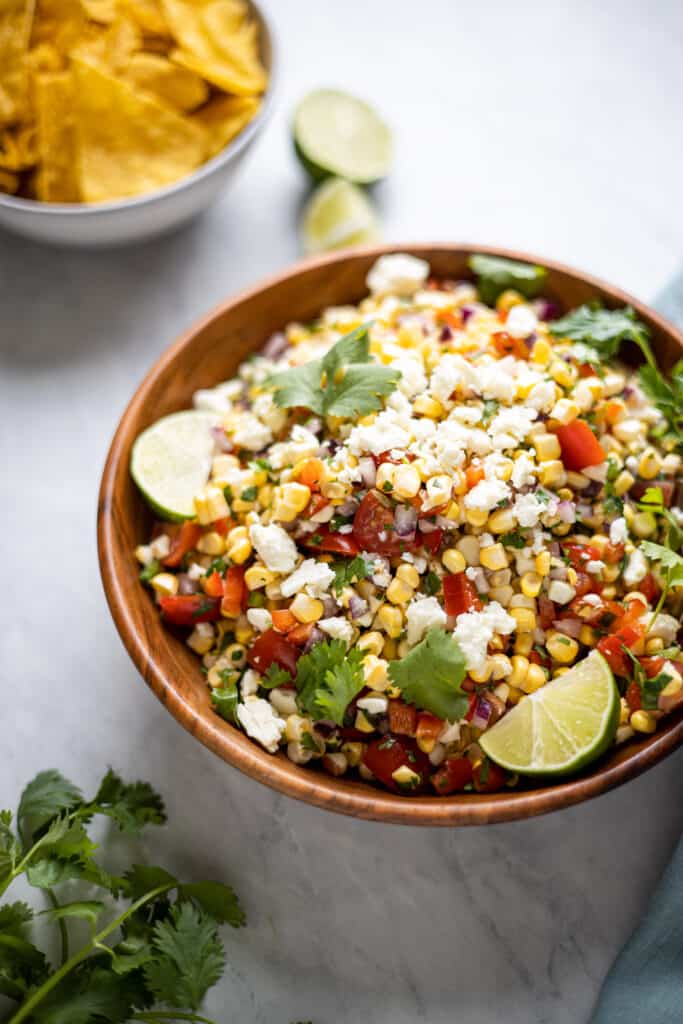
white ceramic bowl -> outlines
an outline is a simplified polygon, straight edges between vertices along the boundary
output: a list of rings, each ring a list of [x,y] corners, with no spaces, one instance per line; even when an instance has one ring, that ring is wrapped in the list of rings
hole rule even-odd
[[[40,242],[73,247],[109,247],[147,240],[178,227],[206,209],[233,178],[246,153],[265,124],[271,112],[276,82],[276,57],[272,26],[268,22],[262,9],[250,2],[253,12],[261,27],[261,57],[269,73],[269,83],[259,113],[225,149],[188,176],[165,188],[129,199],[93,204],[50,203],[12,197],[0,192],[0,227]]]

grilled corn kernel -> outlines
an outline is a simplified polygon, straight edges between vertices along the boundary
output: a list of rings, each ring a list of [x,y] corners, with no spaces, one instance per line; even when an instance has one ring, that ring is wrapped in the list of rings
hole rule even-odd
[[[209,531],[202,536],[197,543],[197,549],[203,553],[213,556],[218,556],[224,553],[225,549],[225,540],[220,534],[214,531]]]
[[[541,551],[536,557],[534,562],[537,573],[543,577],[547,576],[550,571],[551,563],[551,557],[549,551]]]
[[[257,499],[262,508],[267,508],[273,501],[275,490],[272,484],[265,484],[260,487],[257,493]]]
[[[219,519],[229,516],[230,510],[222,489],[214,485],[210,484],[205,487],[201,493],[194,498],[194,504],[198,522],[202,525],[206,525]]]
[[[567,582],[571,587],[575,586],[578,580],[578,576],[577,572],[574,568],[570,566],[567,570]],[[574,595],[566,595],[566,603],[572,599]],[[561,580],[556,582],[562,582]]]
[[[514,595],[513,589],[510,585],[504,584],[503,585],[491,587],[489,594],[490,599],[498,602],[502,607],[507,608]]]
[[[459,519],[460,513],[460,507],[457,502],[453,500],[449,502],[445,511],[445,517],[451,520],[455,520]]]
[[[641,457],[638,467],[638,474],[641,478],[649,480],[653,479],[660,473],[662,466],[662,460],[659,454],[653,448],[648,448]]]
[[[398,605],[407,604],[414,595],[414,589],[398,578],[394,578],[389,585],[386,592],[387,599],[393,604]]]
[[[553,659],[561,664],[566,665],[573,663],[578,654],[579,648],[577,641],[556,631],[552,631],[547,634],[545,641],[546,649]]]
[[[486,525],[488,530],[495,534],[500,534],[512,531],[516,525],[516,521],[513,513],[511,509],[501,509],[492,513],[489,517]]]
[[[488,514],[485,510],[474,508],[465,508],[465,517],[468,523],[473,526],[478,527],[484,526],[488,519]]]
[[[364,733],[371,733],[375,731],[375,727],[365,714],[361,709],[357,709],[354,725],[357,730]]]
[[[652,513],[648,511],[644,511],[634,515],[631,525],[631,530],[638,538],[645,538],[650,536],[656,531],[657,527],[656,519]]]
[[[458,551],[464,556],[467,566],[474,567],[479,566],[480,562],[479,556],[480,546],[478,539],[471,535],[465,535],[458,540],[455,546]]]
[[[526,657],[529,655],[533,647],[533,633],[529,632],[530,633],[518,633],[515,639],[514,646],[514,654]]]
[[[531,663],[524,678],[519,685],[522,690],[527,693],[532,693],[544,686],[547,681],[547,677],[545,672],[541,666]]]
[[[222,658],[221,661],[211,668],[207,674],[207,683],[212,688],[219,688],[231,682],[237,682],[239,675],[239,671],[224,664]]]
[[[322,601],[309,597],[300,591],[292,602],[289,609],[296,619],[301,623],[306,624],[318,621],[324,615],[324,607]]]
[[[534,447],[539,461],[542,462],[559,459],[561,454],[560,444],[556,435],[549,433],[543,433],[532,437],[532,443]]]
[[[274,708],[281,716],[285,717],[297,713],[298,709],[296,698],[296,694],[293,690],[277,687],[270,690],[269,699]]]
[[[247,538],[230,545],[227,551],[227,554],[230,561],[237,565],[241,565],[248,560],[252,553],[253,548],[250,540]]]
[[[622,496],[632,487],[635,482],[634,476],[628,470],[623,470],[616,478],[613,484],[613,490],[616,496]]]
[[[512,670],[507,679],[508,684],[514,688],[520,688],[527,674],[530,664],[527,657],[515,654],[510,658]]]
[[[492,673],[493,667],[491,659],[487,657],[484,664],[483,668],[479,670],[471,669],[467,672],[473,682],[480,684],[487,682],[490,678]]]
[[[375,631],[367,633],[358,640],[357,647],[359,649],[373,655],[378,656],[381,654],[384,646],[384,639],[381,633]]]
[[[624,697],[620,697],[620,701],[619,724],[622,725],[628,724],[631,712],[631,711]]]
[[[396,569],[396,578],[403,582],[409,587],[416,590],[420,583],[420,575],[415,567],[408,563],[403,563]]]
[[[535,572],[528,572],[523,574],[520,581],[521,590],[524,595],[531,598],[537,597],[540,592],[542,584],[542,576]]]
[[[166,573],[162,572],[157,574],[151,579],[150,584],[159,597],[174,596],[177,594],[179,585],[178,578],[174,575],[170,573]]]
[[[338,500],[342,500],[349,492],[349,487],[338,481],[330,481],[321,484],[321,492],[325,498],[326,497],[333,501]]]
[[[398,657],[398,645],[396,639],[386,636],[382,650],[383,657],[389,661],[394,660]]]
[[[508,567],[508,561],[505,549],[501,543],[497,543],[480,549],[480,559],[481,565],[490,570],[495,571],[501,570]]]
[[[491,664],[491,679],[495,681],[502,679],[506,679],[510,674],[512,670],[512,665],[510,660],[506,655],[499,653],[495,653],[488,658]]]
[[[388,663],[385,659],[373,654],[367,654],[363,660],[363,673],[365,682],[368,687],[381,692],[386,689],[388,682]]]
[[[548,341],[544,338],[538,337],[534,343],[531,352],[531,361],[539,365],[544,366],[548,364],[552,356],[552,349]]]
[[[302,513],[309,503],[311,495],[310,487],[303,484],[290,482],[283,484],[275,489],[273,508],[273,519],[285,522],[292,522]]]
[[[187,645],[199,655],[203,655],[210,651],[215,639],[215,632],[212,623],[198,623],[189,636],[186,641]]]
[[[662,696],[667,697],[672,696],[680,692],[683,687],[683,679],[678,671],[676,671],[675,676],[671,678],[671,680],[664,688],[661,692]],[[667,667],[666,672],[671,675],[671,669]]]
[[[649,734],[656,730],[656,721],[648,711],[644,710],[636,710],[631,715],[629,723],[632,729],[638,732]]]
[[[496,310],[500,313],[507,313],[515,306],[524,304],[525,300],[519,292],[513,289],[505,289],[498,297],[496,301]]]
[[[376,489],[382,492],[390,492],[393,488],[393,482],[396,469],[396,464],[386,462],[381,464],[377,469],[375,484]]]
[[[345,756],[350,767],[356,767],[361,764],[365,748],[365,744],[355,741],[342,744],[341,753]]]
[[[537,620],[535,612],[530,609],[522,607],[512,607],[507,611],[516,621],[516,628],[517,632],[526,633],[532,632],[536,627]]]
[[[585,489],[590,483],[590,479],[582,473],[574,471],[567,471],[567,485],[577,491]]]
[[[556,402],[551,411],[550,415],[552,419],[556,420],[563,425],[567,425],[577,418],[579,411],[577,404],[571,400],[566,398],[562,398]]]
[[[580,627],[579,638],[580,643],[586,646],[593,647],[597,642],[598,636],[594,629],[586,624]]]
[[[290,714],[286,720],[285,729],[285,739],[291,742],[299,741],[302,737],[304,732],[311,732],[311,723],[309,719],[297,714]]]
[[[549,365],[549,373],[560,386],[567,389],[573,387],[578,377],[578,372],[574,366],[569,364],[561,359],[556,359]]]
[[[252,566],[246,570],[244,578],[248,590],[256,590],[265,587],[275,580],[275,574],[261,564]]]
[[[561,487],[566,481],[566,472],[563,464],[561,460],[553,460],[542,463],[539,469],[539,480],[543,487]]]
[[[443,405],[436,399],[427,395],[421,395],[416,398],[413,404],[413,412],[420,415],[436,420],[441,418],[445,412]]]
[[[444,567],[449,573],[457,574],[464,572],[467,567],[467,563],[464,555],[461,551],[454,548],[449,548],[444,551],[441,556],[441,560]],[[479,549],[477,544],[477,554]]]
[[[508,703],[513,706],[519,703],[522,698],[526,697],[526,694],[521,689],[521,688],[509,685],[508,691],[507,702]]]
[[[377,625],[389,636],[396,639],[400,636],[403,626],[403,616],[401,610],[397,607],[387,604],[383,604],[379,609],[376,616]]]
[[[235,639],[238,643],[247,645],[254,635],[254,630],[244,615],[239,617],[234,627],[234,631]]]
[[[664,649],[664,640],[658,636],[646,641],[645,648],[645,653],[649,655],[657,654]]]

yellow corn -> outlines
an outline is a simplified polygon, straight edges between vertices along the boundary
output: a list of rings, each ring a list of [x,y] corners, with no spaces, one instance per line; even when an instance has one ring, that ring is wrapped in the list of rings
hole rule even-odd
[[[474,508],[466,508],[465,513],[465,518],[470,525],[477,527],[484,526],[488,519],[488,514],[485,510]]]
[[[469,669],[468,674],[475,683],[482,684],[488,681],[491,676],[493,668],[493,665],[490,658],[486,658],[483,668],[479,670],[475,669]]]
[[[574,366],[569,364],[561,359],[556,359],[550,364],[549,373],[560,386],[567,389],[572,388],[577,379],[579,373]]]
[[[634,477],[628,470],[623,470],[617,477],[613,485],[613,490],[616,496],[623,496],[633,485],[636,482]]]
[[[244,564],[251,555],[253,550],[251,542],[247,537],[246,539],[239,540],[235,543],[230,545],[227,552],[228,557],[234,564],[239,565]]]
[[[174,574],[168,573],[159,573],[151,579],[150,584],[154,591],[161,597],[177,595],[179,584],[178,579]]]
[[[540,592],[542,584],[542,576],[534,572],[526,572],[521,578],[520,585],[522,593],[526,596],[532,598],[537,597]]]
[[[653,733],[656,729],[656,721],[648,711],[644,710],[637,710],[632,713],[630,719],[629,723],[635,731],[648,734]]]
[[[490,514],[486,526],[494,534],[506,533],[511,531],[515,528],[516,522],[513,512],[509,509],[499,509]]]
[[[539,471],[539,480],[543,487],[555,487],[562,486],[566,481],[566,473],[562,461],[558,459],[545,462],[541,464]]]
[[[531,633],[536,627],[537,620],[536,615],[531,609],[522,607],[513,607],[508,610],[509,614],[515,619],[517,625],[516,628],[517,632],[526,633]]]
[[[310,500],[311,492],[308,486],[298,483],[286,483],[275,489],[273,509],[273,519],[283,522],[293,522],[306,508]]]
[[[206,525],[219,519],[229,516],[230,510],[222,489],[209,483],[193,500],[198,521],[201,525]]]
[[[212,648],[215,637],[213,626],[209,623],[201,623],[201,627],[209,626],[209,629],[195,627],[191,634],[187,638],[186,644],[199,655],[204,655]]]
[[[539,461],[544,462],[560,458],[561,452],[560,444],[556,435],[549,433],[543,433],[532,437],[532,443],[535,449]]]
[[[341,752],[345,756],[350,767],[356,767],[361,764],[365,748],[365,743],[357,742],[347,742],[342,745]]]
[[[375,727],[369,720],[361,709],[357,709],[354,725],[357,730],[366,733],[371,733],[375,731]]]
[[[321,493],[326,497],[333,501],[341,501],[349,492],[350,488],[338,481],[329,481],[321,484]]]
[[[235,625],[234,630],[235,639],[238,643],[247,645],[254,635],[254,630],[249,623],[245,616],[240,616]]]
[[[537,573],[543,577],[549,575],[551,564],[551,557],[549,551],[542,551],[535,557],[535,566]]]
[[[577,641],[556,631],[552,631],[547,634],[545,641],[545,645],[548,652],[555,661],[566,665],[570,664],[575,660],[579,650],[579,646]]]
[[[548,364],[552,356],[552,350],[550,345],[546,339],[538,337],[534,343],[531,352],[531,361],[539,365],[544,366]]]
[[[496,301],[496,310],[500,313],[507,313],[515,306],[524,304],[525,300],[519,292],[513,289],[505,289],[498,297]]]
[[[275,580],[275,574],[262,565],[256,564],[246,570],[244,579],[246,585],[249,590],[256,590],[264,587],[271,583]]]
[[[460,507],[456,501],[453,500],[449,502],[447,507],[445,511],[445,517],[452,520],[458,520],[460,513]]]
[[[658,636],[646,641],[645,648],[645,653],[649,655],[657,654],[664,649],[664,640]]]
[[[491,677],[494,681],[507,678],[512,670],[511,660],[506,655],[499,653],[495,653],[488,658],[491,664]]]
[[[656,477],[659,473],[662,467],[662,460],[658,453],[653,448],[648,448],[641,457],[638,467],[638,473],[641,478],[650,480]]]
[[[527,633],[518,633],[515,639],[514,646],[514,654],[526,657],[529,655],[533,647],[533,634],[529,632]]]
[[[645,538],[650,536],[657,530],[657,524],[654,515],[650,512],[640,512],[634,515],[631,526],[631,530],[640,538]]]
[[[403,616],[401,610],[397,607],[387,604],[383,604],[379,609],[376,616],[377,625],[389,636],[393,638],[399,637],[403,627]]]
[[[414,589],[398,578],[394,578],[389,585],[386,592],[387,599],[394,605],[400,605],[408,603],[414,595]]]
[[[551,412],[551,417],[563,425],[567,425],[577,418],[579,411],[578,405],[570,399],[562,398],[556,403]]]
[[[445,412],[443,405],[436,399],[427,395],[422,395],[417,397],[413,404],[413,411],[417,414],[436,420],[441,418]]]
[[[420,583],[420,576],[414,565],[407,563],[403,563],[396,569],[396,578],[403,582],[409,587],[416,590]]]
[[[197,543],[197,549],[203,553],[213,556],[217,556],[223,554],[225,550],[225,540],[221,535],[214,531],[209,531],[202,536]]]
[[[393,490],[393,482],[396,469],[396,465],[387,462],[380,465],[377,470],[375,484],[376,489],[382,492],[387,492]]]
[[[597,642],[598,636],[594,629],[586,624],[580,627],[579,638],[580,643],[586,646],[593,647]]]
[[[508,561],[505,549],[501,543],[497,543],[480,549],[480,564],[489,570],[496,571],[508,568]]]
[[[527,693],[531,693],[544,686],[547,681],[546,674],[541,666],[532,663],[530,664],[525,677],[519,685],[522,690]]]
[[[305,593],[299,592],[292,602],[289,609],[296,619],[301,623],[307,624],[317,621],[323,617],[324,609],[322,601],[308,597]]]
[[[360,638],[357,644],[358,649],[365,651],[372,655],[379,656],[382,652],[384,645],[384,639],[381,633],[377,631],[370,631]]]
[[[449,573],[457,574],[465,571],[467,564],[465,557],[460,551],[454,548],[449,548],[444,551],[441,556],[441,560],[444,567]]]
[[[507,680],[508,684],[514,688],[520,688],[527,674],[530,664],[527,657],[515,654],[511,659],[512,671]]]
[[[377,656],[371,653],[365,656],[362,663],[364,679],[367,686],[374,690],[381,692],[387,688],[388,682],[388,662],[384,659]]]

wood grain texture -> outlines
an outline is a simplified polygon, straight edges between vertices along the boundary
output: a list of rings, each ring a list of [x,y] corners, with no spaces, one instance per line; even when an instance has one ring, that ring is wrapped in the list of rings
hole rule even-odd
[[[683,714],[667,719],[655,735],[619,747],[581,774],[560,784],[530,784],[527,788],[496,794],[462,794],[445,797],[400,797],[357,780],[333,777],[289,761],[284,754],[270,755],[213,712],[198,658],[163,624],[148,590],[139,581],[134,548],[149,537],[151,515],[130,477],[128,469],[131,447],[138,434],[159,417],[188,406],[195,389],[210,387],[234,375],[241,361],[291,320],[310,321],[326,306],[357,302],[365,293],[365,276],[377,257],[388,252],[409,252],[428,260],[436,277],[467,278],[466,260],[471,252],[482,252],[543,264],[549,271],[547,293],[568,309],[598,296],[609,306],[632,305],[652,331],[653,346],[662,366],[668,369],[683,353],[683,335],[655,312],[619,290],[585,274],[532,255],[503,249],[443,244],[376,246],[323,256],[299,264],[226,301],[173,344],[154,365],[131,400],[114,437],[103,474],[98,507],[98,543],[101,572],[108,603],[123,642],[145,681],[183,727],[228,763],[278,791],[326,809],[366,819],[410,825],[474,825],[525,818],[576,804],[620,785],[657,763],[683,743]]]

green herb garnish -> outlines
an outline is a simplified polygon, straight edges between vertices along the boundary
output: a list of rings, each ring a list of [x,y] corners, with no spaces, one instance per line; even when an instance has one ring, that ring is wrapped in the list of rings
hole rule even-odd
[[[442,582],[440,577],[435,573],[430,571],[423,577],[422,584],[422,588],[423,592],[430,596],[434,596],[440,592],[442,588]]]
[[[500,539],[503,546],[516,549],[521,549],[525,547],[527,542],[525,537],[519,530],[515,530],[503,535],[502,535]]]
[[[678,551],[683,545],[683,530],[670,509],[665,506],[661,487],[648,487],[638,503],[638,508],[643,511],[648,511],[665,519],[668,527],[667,536],[667,547],[674,551]]]
[[[469,696],[460,689],[466,673],[464,656],[458,643],[453,636],[439,626],[428,631],[426,638],[413,648],[403,659],[390,662],[389,675],[392,682],[401,689],[403,700],[448,721],[458,721],[467,711]]]
[[[301,706],[314,720],[329,719],[339,725],[343,724],[345,710],[364,685],[362,666],[363,652],[356,649],[348,651],[343,641],[334,639],[319,642],[308,653],[301,656],[297,663],[296,686]]]
[[[501,293],[507,289],[514,289],[527,298],[534,298],[541,292],[547,276],[547,271],[541,266],[484,254],[473,254],[468,261],[468,265],[477,278],[477,286],[482,300],[489,305],[493,305]]]
[[[331,567],[335,574],[335,578],[332,584],[335,592],[338,596],[344,588],[353,583],[367,578],[373,571],[372,565],[364,560],[361,556],[356,556],[351,561],[334,563]]]
[[[256,500],[258,489],[254,484],[252,486],[245,488],[241,493],[240,497],[242,501],[248,502],[252,502]]]
[[[268,690],[285,685],[291,684],[292,680],[291,674],[273,661],[260,680],[260,685]]]
[[[139,577],[142,582],[148,582],[155,576],[163,570],[161,564],[158,559],[153,559],[141,570]]]

